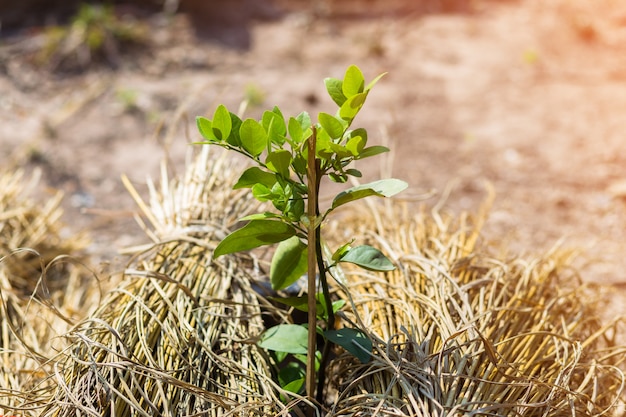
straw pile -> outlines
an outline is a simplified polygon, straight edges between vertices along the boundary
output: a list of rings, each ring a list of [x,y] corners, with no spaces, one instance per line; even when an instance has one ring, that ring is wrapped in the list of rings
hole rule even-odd
[[[362,365],[349,355],[341,355],[332,366],[339,395],[329,416],[576,416],[623,415],[626,348],[617,346],[613,338],[618,326],[618,320],[604,327],[597,321],[599,303],[590,299],[590,291],[568,266],[570,261],[564,253],[553,252],[534,260],[495,258],[486,255],[477,242],[484,214],[473,221],[467,215],[455,220],[434,213],[411,216],[396,206],[377,207],[366,213],[360,212],[350,221],[343,221],[342,227],[353,224],[350,234],[384,249],[400,265],[396,271],[383,275],[353,271],[346,272],[346,284],[353,297],[353,311],[347,318],[369,330],[376,346],[372,361]]]
[[[204,145],[181,179],[170,179],[164,165],[159,188],[149,180],[149,204],[125,181],[147,220],[143,227],[153,243],[131,250],[134,255],[117,288],[102,299],[94,313],[86,314],[85,301],[95,285],[59,254],[81,252],[84,239],[61,240],[59,195],[42,207],[21,198],[26,188],[20,174],[0,176],[0,332],[0,414],[46,417],[87,416],[261,416],[300,413],[294,406],[304,399],[287,395],[274,384],[275,368],[268,354],[255,345],[269,318],[279,323],[288,321],[287,313],[278,311],[253,290],[253,282],[264,275],[256,258],[247,254],[212,259],[213,248],[237,223],[238,218],[260,210],[247,191],[232,191],[230,182],[241,170],[229,156],[213,157]],[[341,243],[352,238],[379,247],[395,261],[399,269],[385,275],[346,269],[343,297],[352,296],[344,318],[367,330],[375,345],[371,362],[363,365],[347,354],[340,354],[331,364],[327,416],[620,416],[626,413],[623,395],[625,388],[626,348],[614,342],[621,321],[600,324],[598,301],[570,267],[568,253],[554,251],[534,260],[493,256],[477,243],[485,214],[452,218],[435,213],[408,214],[405,206],[390,205],[352,212],[341,219],[341,230],[326,229]],[[293,399],[287,406],[280,400]]]
[[[211,416],[257,416],[276,415],[285,409],[279,399],[280,392],[272,381],[271,364],[255,343],[264,328],[260,299],[251,288],[251,274],[254,270],[253,258],[243,255],[212,259],[213,249],[240,217],[257,208],[256,204],[243,193],[232,191],[228,179],[236,176],[234,164],[211,157],[205,145],[182,179],[170,180],[164,167],[160,191],[150,182],[150,206],[137,197],[137,201],[152,226],[147,232],[155,242],[137,255],[126,270],[122,284],[108,295],[94,314],[84,320],[67,335],[68,346],[57,366],[57,388],[54,399],[44,411],[42,416],[74,416],[78,415],[143,416],[153,415],[172,416],[196,415]]]
[[[54,351],[53,338],[59,332],[67,331],[73,314],[82,303],[85,291],[83,283],[86,278],[85,269],[75,267],[82,257],[87,241],[84,234],[63,238],[64,226],[60,220],[62,213],[60,206],[62,195],[58,192],[44,204],[38,203],[33,197],[38,190],[39,177],[37,173],[27,178],[22,171],[8,173],[0,173],[0,414],[16,413],[19,409],[21,415],[32,415],[37,406],[46,401],[51,385],[47,378],[52,369],[49,360]],[[80,259],[68,260],[62,257],[66,253],[75,253]]]

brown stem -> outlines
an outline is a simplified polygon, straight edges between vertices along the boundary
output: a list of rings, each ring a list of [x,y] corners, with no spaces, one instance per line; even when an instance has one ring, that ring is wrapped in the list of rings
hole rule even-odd
[[[307,211],[309,223],[307,236],[308,238],[308,343],[308,350],[306,372],[306,394],[311,399],[315,397],[316,379],[315,364],[316,342],[317,338],[316,327],[316,260],[317,237],[316,230],[318,189],[318,185],[319,162],[316,157],[316,130],[314,125],[312,134],[308,142],[308,161],[307,166],[308,188],[308,204]],[[312,417],[315,415],[313,407],[309,407],[308,416]]]

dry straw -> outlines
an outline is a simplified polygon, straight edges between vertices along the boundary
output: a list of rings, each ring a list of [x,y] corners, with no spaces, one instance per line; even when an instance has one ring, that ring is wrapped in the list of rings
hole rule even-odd
[[[600,304],[571,268],[566,254],[555,251],[534,260],[488,257],[477,243],[484,213],[473,220],[466,215],[454,220],[438,213],[410,215],[397,206],[389,206],[374,206],[343,220],[342,226],[353,225],[351,234],[359,240],[374,241],[396,261],[399,267],[395,272],[382,275],[352,271],[346,272],[346,284],[353,297],[353,312],[348,317],[370,331],[376,347],[371,362],[362,365],[345,353],[333,363],[334,379],[339,394],[330,416],[623,416],[626,348],[616,345],[614,337],[620,320],[603,327],[598,320]]]
[[[85,294],[83,283],[86,278],[85,269],[75,267],[81,260],[87,241],[84,235],[64,236],[64,225],[61,219],[61,193],[57,193],[43,204],[35,196],[40,190],[38,172],[28,177],[20,170],[13,172],[0,173],[0,414],[34,415],[47,398],[52,386],[48,377],[52,369],[50,358],[54,353],[54,336],[69,329],[72,317],[84,300],[77,300]],[[66,253],[76,254],[80,259],[68,259],[62,255]]]
[[[265,326],[261,306],[263,302],[251,288],[251,273],[255,270],[252,258],[240,255],[212,260],[213,249],[240,217],[257,208],[256,203],[240,192],[232,191],[230,181],[236,174],[234,164],[222,158],[212,158],[205,145],[182,179],[170,180],[164,165],[160,188],[149,182],[150,204],[145,204],[131,185],[130,189],[152,227],[145,229],[155,242],[140,251],[126,270],[122,284],[108,295],[94,314],[79,323],[67,336],[68,344],[63,360],[56,364],[58,389],[43,416],[200,416],[255,416],[277,415],[286,410],[279,399],[280,391],[272,381],[272,369],[268,359],[255,343]]]

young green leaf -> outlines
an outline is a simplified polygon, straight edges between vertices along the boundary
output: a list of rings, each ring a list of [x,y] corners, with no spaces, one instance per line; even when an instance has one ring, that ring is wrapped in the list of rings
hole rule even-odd
[[[343,84],[342,80],[337,79],[333,78],[326,78],[324,81],[327,91],[332,100],[333,100],[340,108],[347,99],[342,90],[342,84]]]
[[[280,175],[286,179],[290,177],[289,168],[292,161],[291,152],[286,150],[280,149],[269,153],[268,154],[265,161],[267,168],[276,173]]]
[[[325,337],[330,341],[342,347],[358,359],[362,363],[366,363],[370,361],[373,347],[372,342],[365,333],[359,330],[351,328],[343,328],[338,330],[329,330],[324,333]]]
[[[327,132],[331,139],[335,139],[340,138],[343,134],[345,127],[343,123],[333,116],[327,113],[321,112],[318,116],[318,120],[323,129]]]
[[[349,122],[353,120],[356,116],[363,106],[367,97],[367,93],[359,93],[348,98],[344,104],[340,107],[339,112],[339,116],[344,120]]]
[[[270,269],[270,281],[273,289],[278,291],[284,289],[298,280],[307,270],[307,245],[301,242],[300,238],[294,236],[286,240],[280,242],[272,258]]]
[[[260,183],[252,185],[251,189],[252,195],[259,201],[263,202],[274,199],[274,198],[279,197],[272,191],[275,186],[269,187]]]
[[[355,159],[363,159],[384,153],[389,152],[388,148],[384,146],[373,146],[365,148],[364,148]]]
[[[296,119],[300,124],[304,132],[311,128],[312,124],[312,122],[310,116],[307,112],[301,112],[297,117],[296,115]],[[306,136],[302,139],[306,139]]]
[[[282,324],[270,328],[262,334],[258,345],[262,348],[275,351],[291,353],[292,354],[307,354],[308,338],[308,333],[306,328],[300,325],[292,324]]]
[[[348,176],[349,175],[359,178],[363,176],[362,175],[361,171],[355,169],[351,169],[353,168],[345,170],[345,172]]]
[[[250,167],[244,171],[237,182],[233,187],[233,189],[250,188],[258,183],[264,185],[268,188],[270,188],[277,182],[276,175],[273,173],[267,172],[257,167]]]
[[[221,141],[225,141],[229,137],[231,132],[232,124],[230,113],[224,105],[219,105],[215,111],[212,122],[212,129],[214,136]]]
[[[272,143],[279,145],[279,146],[283,144],[285,140],[286,130],[285,122],[283,116],[276,106],[273,111],[264,111],[262,118],[262,125],[267,133],[268,139]]]
[[[365,91],[368,92],[369,92],[378,81],[387,74],[386,72],[379,75],[365,87]]]
[[[308,312],[308,295],[303,296],[295,297],[270,297],[271,300],[293,307],[299,311]],[[323,293],[316,293],[316,304],[318,313],[326,311],[325,302],[325,298]],[[338,311],[341,308],[345,305],[345,300],[338,300],[332,303],[334,312]]]
[[[353,241],[352,239],[351,241],[343,245],[336,250],[332,255],[331,259],[335,262],[339,261],[341,257],[345,255],[349,250],[351,248],[351,244]]]
[[[333,142],[330,142],[329,146],[330,150],[336,154],[339,159],[348,158],[353,156],[351,151],[349,151],[346,147]]]
[[[348,140],[346,144],[346,147],[354,157],[358,156],[360,152],[364,149],[365,143],[365,141],[363,137],[359,136],[353,136],[348,139]]]
[[[208,119],[204,117],[198,116],[196,119],[196,123],[199,131],[203,137],[207,140],[211,142],[219,142],[219,140],[214,134],[212,128],[212,122]]]
[[[240,129],[242,121],[237,115],[231,112],[230,114],[231,122],[232,126],[231,127],[230,135],[226,138],[226,142],[234,147],[241,148]]]
[[[340,206],[356,200],[371,196],[390,197],[402,191],[408,187],[408,184],[404,181],[391,178],[393,179],[388,179],[380,180],[350,188],[338,194],[333,200],[331,208],[334,209]]]
[[[281,218],[280,216],[274,213],[270,212],[266,212],[262,213],[257,213],[246,216],[243,217],[238,220],[242,221],[261,220],[273,219],[277,220]]]
[[[346,262],[355,264],[365,269],[375,271],[390,271],[395,269],[395,267],[389,259],[377,249],[367,245],[362,245],[350,249],[339,258],[339,262]]]
[[[243,148],[255,157],[261,154],[267,147],[268,140],[266,131],[260,123],[252,119],[246,119],[242,124],[240,128],[240,137]]]
[[[297,362],[289,362],[281,368],[278,374],[278,381],[280,385],[284,390],[295,393],[300,393],[304,384],[305,378],[305,371],[304,367],[301,363]]]
[[[328,175],[331,180],[333,182],[342,184],[346,182],[347,182],[347,175],[344,173],[329,172]]]
[[[304,131],[301,125],[295,118],[291,117],[288,122],[288,131],[291,138],[294,143],[298,144],[302,143],[303,139]]]
[[[352,65],[347,68],[343,81],[342,86],[342,91],[345,97],[349,98],[364,91],[364,77],[360,69],[356,65]]]
[[[270,300],[290,306],[300,311],[307,312],[308,310],[308,295],[302,295],[304,296],[286,297],[269,297]]]
[[[227,236],[219,243],[214,252],[214,257],[216,258],[223,255],[251,249],[265,245],[277,243],[287,239],[295,235],[296,231],[294,227],[281,221],[267,220],[253,220],[243,227],[233,232]]]
[[[288,200],[286,207],[285,214],[289,220],[293,222],[297,222],[301,219],[304,214],[305,210],[305,206],[303,197],[296,193],[293,197]]]

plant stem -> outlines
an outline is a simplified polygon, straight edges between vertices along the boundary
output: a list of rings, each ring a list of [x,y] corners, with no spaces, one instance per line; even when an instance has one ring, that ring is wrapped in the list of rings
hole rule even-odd
[[[316,248],[318,268],[319,270],[320,280],[327,310],[327,326],[326,330],[330,330],[334,329],[335,318],[327,279],[327,272],[322,253],[321,238],[321,227],[316,228]],[[324,392],[326,368],[330,353],[332,344],[329,340],[326,340],[320,362],[320,363],[317,387],[317,400],[320,404],[323,403],[323,398]],[[318,208],[318,215],[319,213],[319,206]]]
[[[315,364],[316,356],[317,325],[316,298],[316,285],[317,235],[316,231],[318,199],[318,185],[319,161],[316,157],[316,130],[314,125],[312,134],[308,142],[308,160],[307,166],[308,188],[308,202],[307,211],[309,223],[307,236],[308,240],[308,346],[306,373],[306,393],[308,397],[312,399],[315,395],[316,379]],[[314,411],[312,406],[308,410],[308,417],[314,417]]]

